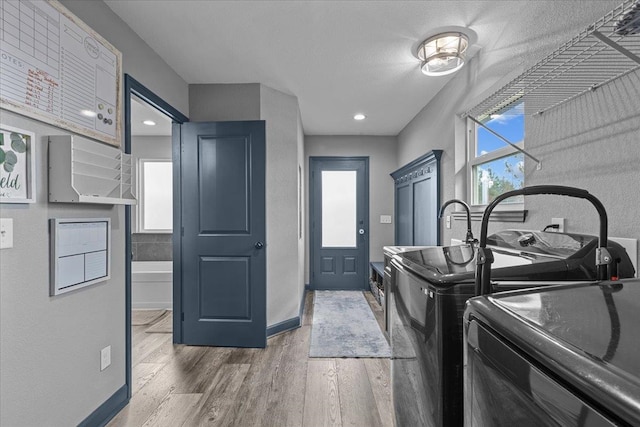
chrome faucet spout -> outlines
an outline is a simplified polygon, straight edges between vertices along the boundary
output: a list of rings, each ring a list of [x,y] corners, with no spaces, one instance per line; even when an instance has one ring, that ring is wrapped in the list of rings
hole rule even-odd
[[[451,204],[456,203],[462,205],[466,212],[467,218],[467,232],[465,242],[471,245],[475,244],[477,241],[474,237],[472,233],[471,224],[471,218],[469,205],[465,202],[461,200],[457,199],[450,199],[443,204],[440,210],[438,219],[441,219],[444,213],[446,207]]]

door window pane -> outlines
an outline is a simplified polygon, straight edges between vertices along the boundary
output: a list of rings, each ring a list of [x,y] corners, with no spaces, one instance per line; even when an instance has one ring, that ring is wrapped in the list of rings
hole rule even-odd
[[[356,171],[322,171],[322,247],[356,247]]]

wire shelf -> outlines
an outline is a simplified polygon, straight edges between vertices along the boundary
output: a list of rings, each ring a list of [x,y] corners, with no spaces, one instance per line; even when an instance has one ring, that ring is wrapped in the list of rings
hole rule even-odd
[[[552,53],[463,115],[483,120],[492,114],[500,113],[516,102],[524,100],[528,110],[540,114],[559,105],[640,68],[640,0],[627,0]]]

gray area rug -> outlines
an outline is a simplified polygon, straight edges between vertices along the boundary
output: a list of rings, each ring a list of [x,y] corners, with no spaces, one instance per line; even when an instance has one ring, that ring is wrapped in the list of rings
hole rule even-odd
[[[390,357],[390,348],[364,296],[361,291],[315,291],[314,296],[314,308],[309,357],[375,358]]]

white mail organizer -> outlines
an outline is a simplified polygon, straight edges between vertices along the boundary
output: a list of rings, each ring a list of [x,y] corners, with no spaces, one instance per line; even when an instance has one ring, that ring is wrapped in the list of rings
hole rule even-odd
[[[85,218],[67,219],[55,218],[50,220],[50,250],[51,254],[50,269],[50,295],[53,296],[68,292],[110,279],[111,223],[109,218]]]
[[[84,138],[74,135],[49,136],[49,202],[116,204],[133,205],[137,204],[132,185],[132,164],[131,155],[122,152],[118,149]]]

